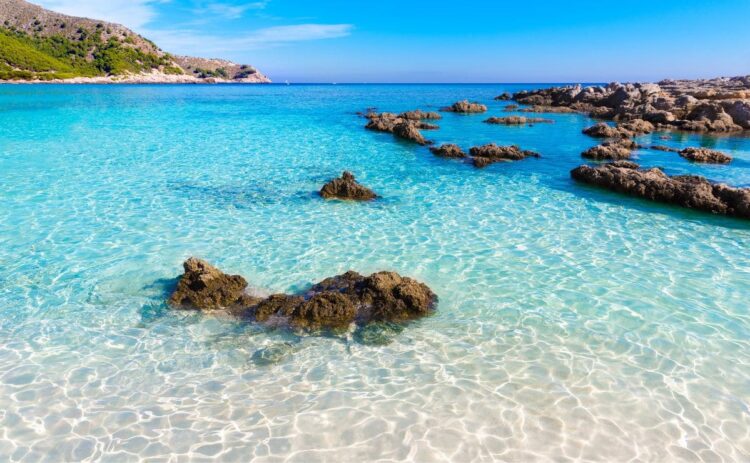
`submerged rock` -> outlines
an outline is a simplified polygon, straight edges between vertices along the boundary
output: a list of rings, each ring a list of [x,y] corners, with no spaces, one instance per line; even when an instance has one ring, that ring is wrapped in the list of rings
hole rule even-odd
[[[528,150],[521,150],[517,145],[505,146],[500,146],[493,143],[485,145],[471,148],[470,153],[473,157],[472,162],[475,167],[482,168],[497,162],[516,161],[531,157],[539,158],[540,154],[536,152]]]
[[[430,150],[433,154],[439,157],[450,158],[464,158],[468,155],[457,145],[453,144],[444,144],[439,147],[431,147]]]
[[[578,181],[649,200],[667,203],[708,212],[750,219],[750,188],[735,188],[722,184],[714,184],[700,176],[678,176],[670,177],[659,169],[640,169],[636,163],[619,161],[594,167],[586,165],[580,166],[571,172],[572,177]]]
[[[184,272],[179,281],[177,287],[168,301],[172,306],[190,309],[209,310],[223,309],[254,302],[252,298],[244,293],[248,283],[244,278],[238,275],[227,275],[203,260],[192,257],[183,263]]]
[[[231,313],[238,314],[246,319],[275,326],[286,325],[298,328],[343,328],[355,323],[363,325],[372,322],[400,322],[429,315],[436,306],[437,296],[424,284],[394,272],[378,272],[366,277],[352,271],[321,281],[303,295],[274,294],[264,299],[247,297],[244,293],[247,283],[241,276],[226,275],[204,261],[190,257],[185,263],[185,273],[177,289],[170,299],[172,305],[206,310],[232,308]]]
[[[487,107],[484,105],[477,102],[469,102],[468,100],[464,100],[455,103],[449,107],[443,108],[442,111],[460,113],[482,113],[487,111]]]
[[[693,162],[702,163],[723,164],[727,164],[731,162],[733,158],[726,154],[719,151],[705,148],[694,148],[690,147],[679,151],[680,156]]]
[[[524,125],[528,124],[531,125],[537,123],[554,123],[554,121],[549,119],[539,118],[529,118],[522,116],[509,116],[505,117],[490,117],[483,122],[490,124],[509,125]]]
[[[614,140],[610,141],[606,141],[601,144],[588,149],[582,153],[582,157],[594,160],[622,160],[630,158],[632,150],[635,146],[631,140]]]
[[[518,110],[520,106],[516,104],[509,104],[504,107],[504,111],[505,111],[509,112]]]
[[[323,198],[328,199],[335,198],[340,199],[366,201],[377,198],[377,195],[371,190],[357,183],[354,176],[351,172],[345,171],[340,178],[333,179],[324,186],[319,193]]]
[[[653,145],[649,147],[651,148],[649,149],[654,150],[668,152],[674,152],[678,153],[681,151],[678,149],[662,145]]]

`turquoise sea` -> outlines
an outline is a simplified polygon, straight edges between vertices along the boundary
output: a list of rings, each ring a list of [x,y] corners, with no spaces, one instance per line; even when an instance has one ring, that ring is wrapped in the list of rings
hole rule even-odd
[[[361,461],[750,461],[750,223],[632,199],[573,183],[568,172],[582,162],[580,152],[598,142],[580,133],[592,120],[580,115],[552,114],[555,123],[518,128],[482,124],[486,116],[507,114],[493,96],[536,86],[532,85],[4,86],[0,86],[0,461],[251,461],[266,462]],[[436,315],[405,325],[310,337],[244,325],[228,317],[170,310],[164,304],[186,257],[205,257],[225,271],[244,275],[258,293],[294,291],[351,268],[366,273],[389,268],[427,283],[441,297]],[[466,163],[436,158],[427,149],[362,129],[366,121],[354,114],[370,106],[386,111],[435,108],[466,98],[489,105],[489,115],[465,116],[445,113],[440,131],[423,133],[436,142],[516,144],[542,153],[542,158],[475,169]],[[638,139],[641,143],[716,147],[736,157],[729,166],[698,166],[668,152],[638,150],[636,161],[674,173],[695,173],[740,186],[750,186],[750,138],[655,134]],[[384,198],[369,204],[326,202],[314,194],[323,183],[346,168]]]

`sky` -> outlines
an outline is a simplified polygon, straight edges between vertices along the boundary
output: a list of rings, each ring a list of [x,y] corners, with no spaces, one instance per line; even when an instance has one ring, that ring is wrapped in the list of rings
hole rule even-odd
[[[372,2],[344,0],[30,0],[55,11],[121,23],[151,39],[170,53],[229,59],[240,63],[253,65],[277,82],[487,82],[594,82],[659,80],[665,78],[693,78],[750,74],[750,0],[548,1],[509,1],[379,0]]]

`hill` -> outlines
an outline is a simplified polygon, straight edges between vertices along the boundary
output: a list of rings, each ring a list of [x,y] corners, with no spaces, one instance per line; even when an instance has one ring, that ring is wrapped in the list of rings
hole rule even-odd
[[[224,60],[174,56],[161,50],[156,44],[119,24],[69,16],[54,12],[21,0],[0,0],[0,80],[13,81],[50,81],[63,80],[105,82],[234,82],[260,83],[271,81],[252,66],[237,64]]]

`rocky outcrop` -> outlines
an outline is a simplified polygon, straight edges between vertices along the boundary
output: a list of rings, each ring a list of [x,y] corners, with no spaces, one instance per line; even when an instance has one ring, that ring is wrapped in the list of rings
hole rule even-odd
[[[482,168],[494,163],[499,162],[516,161],[531,157],[539,158],[540,154],[536,152],[528,150],[521,150],[517,145],[507,146],[499,146],[493,143],[485,145],[471,148],[470,153],[472,157],[472,162],[475,167]]]
[[[395,125],[393,130],[393,134],[397,137],[423,145],[427,144],[426,140],[419,130],[418,130],[416,125],[410,122],[402,122]]]
[[[183,263],[184,273],[178,283],[177,287],[168,301],[172,306],[190,309],[208,310],[229,309],[241,305],[256,302],[244,293],[248,283],[244,278],[238,275],[227,275],[203,260],[195,258],[191,258]]]
[[[380,113],[370,112],[365,117],[369,120],[365,128],[371,130],[391,133],[396,137],[415,142],[422,145],[430,144],[419,131],[420,129],[431,130],[440,129],[437,125],[424,122],[418,119],[408,119],[395,114],[386,112]]]
[[[631,138],[638,135],[652,133],[655,129],[654,125],[641,119],[636,119],[623,123],[619,123],[614,127],[604,122],[598,123],[583,130],[583,133],[590,136],[600,138],[610,138],[614,139],[625,138]]]
[[[558,107],[543,105],[533,105],[535,106],[520,109],[519,112],[532,113],[574,113],[577,112],[573,109],[565,107]]]
[[[322,187],[319,193],[324,199],[332,199],[332,198],[348,200],[368,201],[377,198],[377,195],[371,190],[357,183],[354,176],[351,172],[345,171],[340,178],[333,179]]]
[[[601,161],[602,160],[622,160],[630,158],[635,145],[631,140],[625,139],[621,140],[616,140],[606,141],[601,144],[588,149],[582,153],[582,157],[589,159]]]
[[[554,123],[554,121],[552,120],[541,118],[529,118],[522,116],[510,116],[506,117],[490,117],[483,122],[490,124],[507,125],[532,125],[538,123]]]
[[[244,294],[247,283],[242,277],[226,275],[202,260],[192,258],[184,263],[185,272],[177,289],[170,299],[170,304],[179,307],[187,307],[207,310],[233,307],[232,312],[246,319],[273,325],[287,325],[298,328],[344,328],[353,323],[364,324],[375,321],[401,322],[429,315],[436,306],[437,296],[424,284],[394,272],[379,272],[366,277],[352,271],[322,281],[303,294],[296,295],[276,294],[263,299],[249,297]]]
[[[451,107],[442,108],[441,110],[446,112],[465,113],[465,114],[472,113],[483,113],[487,111],[487,107],[485,105],[475,102],[469,102],[468,100],[464,100],[454,103]]]
[[[505,92],[500,95],[494,98],[494,100],[499,101],[507,101],[512,99],[512,95],[510,93],[506,92]]]
[[[722,164],[727,164],[732,161],[732,157],[722,152],[705,148],[691,148],[693,147],[679,151],[680,156],[693,162],[701,163]]]
[[[575,169],[570,173],[575,180],[614,191],[654,201],[669,203],[688,208],[714,213],[750,219],[750,188],[735,188],[722,184],[715,184],[702,177],[694,176],[667,176],[660,168],[640,169],[636,163],[620,161],[593,167],[586,164]]]
[[[444,144],[439,147],[431,147],[430,150],[435,156],[447,158],[464,158],[468,155],[457,145],[453,144]]]
[[[538,112],[540,108],[560,108],[565,111],[585,112],[593,117],[625,121],[638,119],[667,128],[695,131],[724,132],[750,129],[750,76],[745,77],[721,78],[706,80],[682,81],[665,80],[657,84],[649,83],[622,84],[614,83],[604,86],[583,87],[578,85],[518,92],[512,96],[515,101],[532,106],[524,110]]]
[[[417,109],[417,110],[401,113],[398,117],[404,119],[417,121],[422,120],[438,120],[442,118],[440,114],[436,112],[427,112]]]

